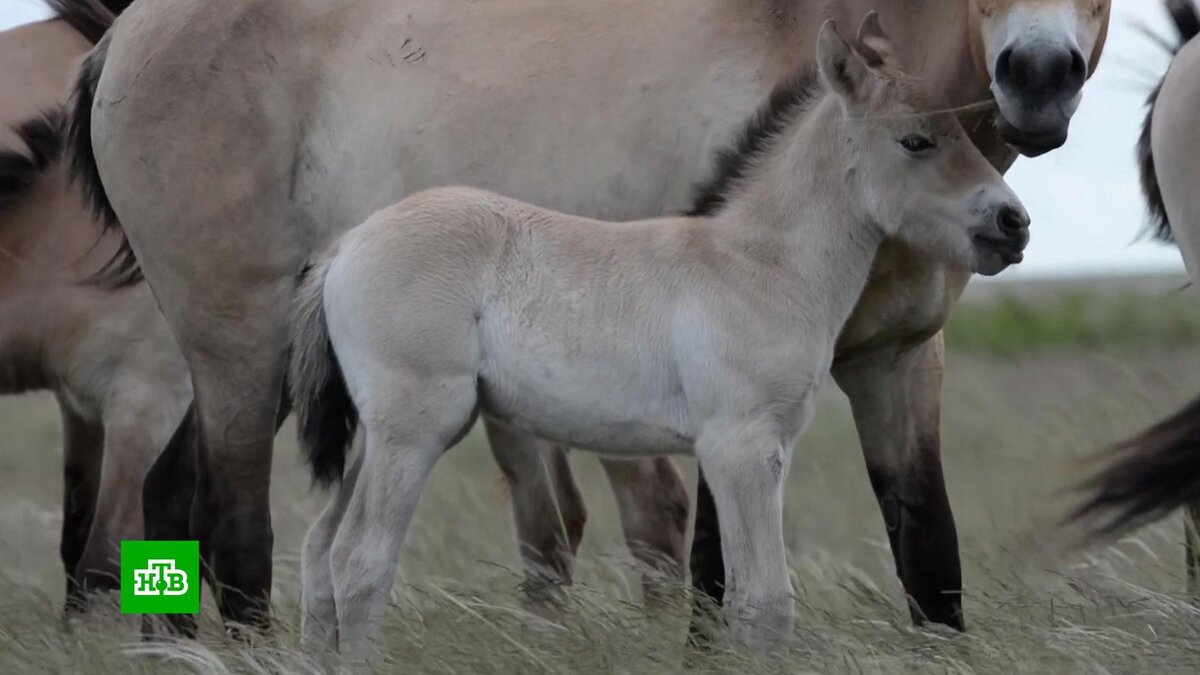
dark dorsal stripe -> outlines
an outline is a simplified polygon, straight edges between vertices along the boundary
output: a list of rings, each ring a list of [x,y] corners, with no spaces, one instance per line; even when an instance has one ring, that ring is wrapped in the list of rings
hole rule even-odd
[[[734,144],[717,152],[715,156],[713,177],[697,186],[688,216],[708,216],[718,211],[756,163],[768,152],[779,135],[822,95],[823,91],[818,71],[812,66],[798,72],[776,85],[766,101],[746,123]]]
[[[0,150],[0,208],[6,208],[16,203],[33,187],[46,169],[61,157],[64,145],[65,110],[58,108],[43,115],[23,122],[15,131],[25,146],[25,150]]]
[[[1149,229],[1155,238],[1168,242],[1174,240],[1159,183],[1151,145],[1153,116],[1162,85],[1161,81],[1149,97],[1147,103],[1148,108],[1137,147],[1137,154],[1140,171],[1140,181],[1151,219]],[[1200,13],[1192,0],[1164,0],[1178,34],[1178,41],[1173,45],[1169,45],[1174,54],[1200,33]]]
[[[93,44],[97,43],[111,26],[116,17],[131,4],[133,0],[45,0],[57,19],[63,20]]]

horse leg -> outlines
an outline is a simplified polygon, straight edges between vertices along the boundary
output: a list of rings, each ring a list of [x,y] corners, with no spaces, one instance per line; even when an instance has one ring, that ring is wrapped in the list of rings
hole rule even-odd
[[[512,512],[516,527],[519,550],[526,569],[526,589],[532,598],[540,601],[552,597],[552,589],[572,583],[575,556],[581,541],[587,516],[586,509],[568,462],[565,449],[486,417],[484,423],[491,449],[509,488]]]
[[[265,629],[269,621],[269,598],[272,578],[271,557],[273,538],[270,521],[269,492],[272,444],[281,407],[286,365],[286,325],[294,282],[288,275],[251,283],[230,273],[221,278],[225,285],[212,282],[206,292],[173,283],[154,287],[163,307],[187,310],[181,315],[164,312],[192,372],[196,423],[195,489],[190,511],[190,538],[199,540],[202,559],[208,568],[220,612],[232,631],[235,623]],[[177,436],[186,436],[186,423]],[[187,442],[177,451],[187,453]]]
[[[691,647],[703,649],[709,646],[711,637],[720,622],[719,610],[724,602],[726,579],[722,542],[716,503],[702,466],[698,470],[697,497],[695,525],[689,561],[692,587],[692,618],[690,623],[688,642]]]
[[[871,482],[882,511],[899,578],[904,586],[913,620],[918,624],[930,621],[965,630],[961,600],[962,582],[956,530],[943,478],[940,451],[940,396],[944,364],[943,340],[940,333],[919,346],[899,353],[890,348],[835,365],[833,375],[850,400]]]
[[[301,645],[306,653],[314,655],[332,652],[337,648],[337,618],[333,572],[330,559],[330,552],[336,535],[354,491],[363,463],[363,454],[360,453],[338,486],[334,497],[310,527],[303,541],[301,567],[302,591]]]
[[[103,451],[104,431],[102,424],[87,421],[59,399],[64,447],[64,477],[63,522],[60,546],[60,553],[66,575],[66,611],[79,611],[86,608],[86,597],[77,574],[93,518],[99,485]]]
[[[119,547],[121,540],[142,540],[144,529],[143,486],[146,475],[171,433],[181,413],[182,402],[172,405],[165,392],[150,386],[154,398],[116,394],[105,407],[104,415],[105,435],[101,478],[95,514],[79,569],[80,578],[87,591],[116,590],[120,586]],[[134,388],[141,390],[145,383],[139,380]]]
[[[1187,593],[1194,600],[1200,600],[1200,504],[1193,504],[1184,509],[1185,545],[1185,567],[1187,575]]]
[[[727,583],[725,613],[730,621],[735,637],[759,651],[770,651],[778,642],[791,636],[793,624],[793,604],[785,550],[782,521],[784,484],[791,458],[791,443],[785,443],[772,422],[759,422],[728,430],[723,433],[706,432],[696,441],[697,458],[707,478],[718,514]]]
[[[189,404],[182,420],[168,441],[166,446],[147,473],[142,489],[144,535],[147,540],[187,540],[191,538],[190,517],[195,491],[198,455],[199,431],[195,402]],[[154,616],[143,616],[143,634],[150,635],[160,619],[170,633],[194,638],[198,630],[197,618],[191,614]],[[202,581],[208,574],[207,562],[201,565]]]
[[[601,457],[601,461],[615,496],[626,541],[631,553],[643,568],[642,578],[644,597],[652,602],[664,596],[663,582],[673,583],[683,581],[689,510],[689,497],[680,471],[674,461],[668,457],[629,460]]]
[[[375,374],[355,383],[355,391],[365,391],[369,402],[361,407],[365,438],[363,465],[330,553],[338,621],[338,639],[341,655],[353,666],[369,664],[373,657],[399,559],[401,547],[425,481],[441,454],[459,440],[473,422],[477,399],[475,374],[432,378]],[[411,401],[421,401],[420,406],[411,406]]]

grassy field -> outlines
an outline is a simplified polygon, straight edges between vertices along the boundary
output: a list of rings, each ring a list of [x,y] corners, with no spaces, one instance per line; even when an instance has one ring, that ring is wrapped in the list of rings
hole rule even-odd
[[[1178,517],[1105,549],[1064,556],[1058,549],[1063,538],[1049,527],[1063,507],[1059,488],[1079,475],[1078,459],[1164,415],[1200,391],[1200,318],[1194,294],[1136,284],[1114,289],[1086,284],[1037,288],[989,286],[971,295],[948,330],[950,350],[943,416],[945,468],[964,554],[968,634],[911,628],[843,395],[827,390],[815,422],[801,442],[789,483],[786,530],[797,600],[796,638],[778,658],[766,662],[731,649],[689,660],[692,672],[1008,673],[1188,673],[1200,671],[1200,611],[1183,596],[1182,531]],[[571,458],[591,512],[577,577],[565,608],[549,616],[536,616],[521,602],[519,567],[498,472],[478,434],[473,434],[439,464],[409,537],[387,629],[389,671],[413,673],[670,673],[684,670],[687,609],[684,595],[643,611],[637,575],[621,541],[615,506],[595,459],[578,452]],[[322,506],[325,497],[310,490],[288,426],[279,439],[273,488],[276,570],[274,596],[279,628],[271,640],[253,649],[224,639],[211,606],[206,607],[201,641],[194,643],[146,643],[111,608],[66,624],[61,617],[62,575],[57,555],[61,466],[56,411],[49,396],[0,398],[0,672],[319,672],[297,650],[298,547],[307,524]]]

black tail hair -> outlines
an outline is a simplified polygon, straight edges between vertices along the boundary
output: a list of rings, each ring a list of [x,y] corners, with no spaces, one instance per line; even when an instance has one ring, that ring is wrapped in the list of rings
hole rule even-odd
[[[1143,192],[1151,217],[1149,228],[1155,238],[1168,243],[1174,238],[1158,180],[1151,141],[1153,116],[1162,85],[1161,80],[1147,100],[1148,110],[1143,124],[1136,151],[1140,170],[1140,179]],[[1193,0],[1164,0],[1165,7],[1170,15],[1178,35],[1178,40],[1171,47],[1173,55],[1200,33],[1200,14]]]
[[[72,112],[67,132],[67,142],[72,150],[71,171],[73,178],[81,182],[93,213],[102,223],[103,231],[120,228],[119,219],[109,200],[98,169],[91,136],[92,114],[97,85],[107,56],[112,33],[105,35],[83,64],[69,104]],[[120,247],[113,257],[89,281],[112,287],[122,287],[138,283],[143,279],[141,270],[127,238],[123,236]]]
[[[1200,502],[1200,397],[1178,412],[1137,436],[1118,445],[1111,452],[1111,459],[1103,468],[1079,487],[1090,496],[1069,516],[1068,521],[1086,524],[1091,538],[1111,538],[1168,515],[1177,508]]]
[[[39,179],[61,156],[64,148],[63,133],[67,114],[63,108],[55,108],[37,117],[27,120],[14,130],[26,147],[26,151],[12,150],[0,150],[0,209],[10,207],[24,198],[37,183]]]
[[[323,299],[325,278],[332,255],[304,270],[298,280],[298,291],[291,323],[291,356],[290,379],[301,444],[307,456],[314,482],[324,487],[340,481],[345,469],[345,461],[358,426],[358,412],[350,395],[329,335]]]

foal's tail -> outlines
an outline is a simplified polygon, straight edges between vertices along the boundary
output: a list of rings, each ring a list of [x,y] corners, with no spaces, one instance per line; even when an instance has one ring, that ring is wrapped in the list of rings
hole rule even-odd
[[[1156,239],[1169,242],[1173,239],[1172,228],[1165,206],[1158,179],[1151,141],[1153,116],[1162,85],[1161,80],[1147,100],[1147,112],[1137,146],[1137,156],[1140,169],[1142,190],[1151,216],[1151,228]],[[1172,44],[1167,45],[1174,55],[1200,33],[1200,11],[1193,0],[1164,0],[1164,4],[1171,18],[1179,39]]]
[[[323,299],[326,275],[336,249],[302,272],[291,322],[291,355],[290,378],[300,437],[315,482],[326,487],[340,480],[344,472],[345,460],[358,425],[358,414],[350,395],[330,339]]]
[[[1091,538],[1111,538],[1168,515],[1177,508],[1193,504],[1200,505],[1200,397],[1174,415],[1162,421],[1139,435],[1116,446],[1104,467],[1079,486],[1087,496],[1085,502],[1071,514],[1068,521],[1086,525]]]

